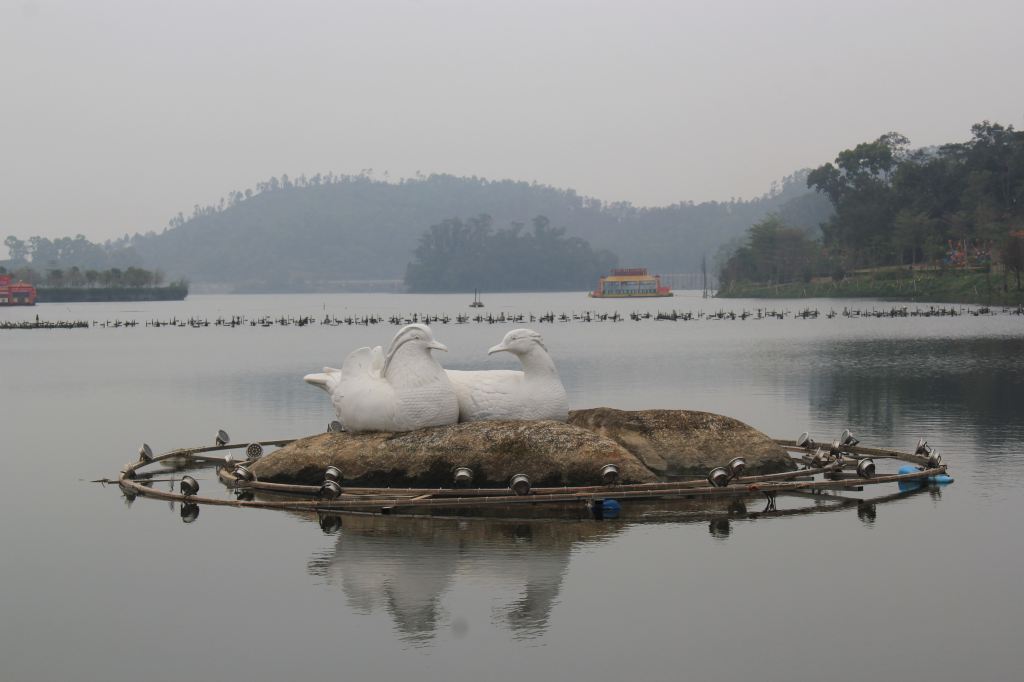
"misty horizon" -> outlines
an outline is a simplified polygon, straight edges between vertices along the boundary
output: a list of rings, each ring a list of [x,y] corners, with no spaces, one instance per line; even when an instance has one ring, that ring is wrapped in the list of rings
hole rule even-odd
[[[108,0],[89,3],[27,0],[0,6],[0,57],[9,67],[0,76],[6,103],[0,114],[1,181],[6,190],[0,209],[0,234],[62,236],[80,233],[96,241],[163,229],[170,217],[276,175],[353,174],[372,168],[377,179],[413,178],[418,172],[517,180],[576,190],[580,195],[650,207],[756,197],[796,169],[819,166],[841,150],[896,130],[920,147],[967,139],[972,124],[986,119],[1021,128],[1024,98],[1000,65],[1016,64],[1017,27],[1024,21],[1024,5],[994,0],[922,10],[915,3],[869,2],[851,6],[805,2],[704,4],[651,2],[604,6],[581,2],[440,2],[148,3]]]

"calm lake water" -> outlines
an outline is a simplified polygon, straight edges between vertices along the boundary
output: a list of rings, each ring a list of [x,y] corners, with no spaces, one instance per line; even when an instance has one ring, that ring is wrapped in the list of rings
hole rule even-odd
[[[0,432],[4,455],[0,532],[0,680],[276,680],[281,679],[424,680],[584,679],[589,680],[1019,680],[1024,611],[1024,536],[1019,529],[1024,471],[1024,316],[725,320],[434,325],[435,335],[452,350],[438,359],[450,368],[513,367],[515,358],[485,355],[514,326],[532,326],[543,333],[575,407],[690,408],[729,414],[779,438],[805,431],[827,441],[849,426],[865,444],[911,448],[923,434],[947,459],[956,483],[876,506],[872,515],[853,509],[791,517],[643,521],[503,522],[346,517],[341,531],[325,535],[314,518],[270,511],[204,507],[195,523],[183,524],[176,505],[141,498],[129,506],[117,488],[88,481],[111,476],[147,441],[156,451],[209,443],[219,427],[240,441],[309,435],[323,430],[333,413],[324,395],[300,379],[325,364],[337,366],[357,346],[387,343],[396,327],[95,328],[82,330],[0,331]],[[248,315],[467,313],[470,296],[296,295],[292,296],[192,296],[182,303],[38,305],[35,309],[0,309],[0,319],[137,320]],[[693,310],[892,308],[894,304],[865,301],[707,301],[691,296],[637,302],[591,301],[579,294],[484,295],[485,313]],[[200,473],[203,493],[220,489],[211,472]]]

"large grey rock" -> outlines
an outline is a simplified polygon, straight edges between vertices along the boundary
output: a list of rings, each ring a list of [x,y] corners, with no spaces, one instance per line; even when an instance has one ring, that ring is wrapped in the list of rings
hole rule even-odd
[[[795,470],[796,465],[784,449],[763,433],[733,418],[705,412],[680,410],[657,410],[625,411],[601,407],[570,412],[569,423],[594,432],[613,440],[635,455],[645,466],[660,475],[703,475],[716,466],[722,466],[735,456],[746,457],[748,474],[761,474]]]
[[[593,432],[556,421],[481,421],[426,428],[404,433],[327,433],[298,440],[258,460],[253,469],[259,480],[284,483],[321,484],[326,467],[333,465],[342,470],[345,485],[429,487],[452,487],[454,468],[466,465],[474,471],[474,487],[504,487],[515,473],[526,473],[534,486],[585,485],[600,484],[600,468],[609,463],[618,464],[622,483],[641,483],[659,480],[637,458],[616,442]]]

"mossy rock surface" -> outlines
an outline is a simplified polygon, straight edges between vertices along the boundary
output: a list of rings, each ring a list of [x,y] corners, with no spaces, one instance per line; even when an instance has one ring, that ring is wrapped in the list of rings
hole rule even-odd
[[[622,484],[652,482],[659,479],[622,445],[597,433],[561,422],[551,421],[482,421],[427,428],[405,433],[327,433],[298,440],[260,459],[252,469],[262,481],[319,485],[327,466],[337,466],[343,473],[343,485],[414,487],[452,487],[454,468],[464,466],[474,471],[473,485],[481,487],[506,487],[513,474],[526,473],[534,486],[600,485],[600,468],[611,462],[619,466]]]
[[[743,456],[747,462],[747,473],[757,475],[795,470],[796,465],[786,451],[765,434],[733,418],[706,412],[682,410],[652,410],[626,411],[602,407],[570,412],[568,423],[594,432],[615,441],[636,456],[647,468],[660,475],[705,475],[713,467],[722,466],[734,457]]]

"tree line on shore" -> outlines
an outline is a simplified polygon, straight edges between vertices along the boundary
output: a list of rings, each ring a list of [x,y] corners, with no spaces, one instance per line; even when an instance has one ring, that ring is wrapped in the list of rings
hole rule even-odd
[[[416,259],[408,265],[405,276],[406,287],[413,292],[463,292],[478,288],[494,291],[574,290],[593,288],[601,275],[605,274],[617,263],[617,256],[606,250],[595,250],[585,239],[567,236],[565,227],[553,227],[545,216],[534,216],[530,229],[518,222],[496,229],[490,215],[482,214],[468,219],[450,218],[432,226],[421,236],[414,254]]]
[[[150,270],[134,267],[129,267],[123,270],[119,268],[112,268],[104,270],[84,269],[74,266],[66,269],[60,268],[51,268],[42,273],[29,266],[14,267],[9,273],[6,267],[0,266],[0,274],[10,274],[12,278],[42,288],[147,288],[163,286],[167,279],[161,270]],[[172,287],[187,287],[187,282],[182,280],[168,283]]]
[[[807,185],[829,199],[835,213],[820,225],[819,234],[808,234],[774,215],[752,225],[743,243],[721,262],[721,277],[725,287],[734,282],[783,283],[827,275],[840,280],[849,270],[890,266],[989,267],[994,264],[1016,274],[1018,289],[1024,262],[1024,132],[986,121],[973,125],[969,141],[911,151],[908,139],[895,131],[838,153],[834,162],[825,164],[807,174]]]
[[[91,269],[99,271],[117,268],[123,270],[129,267],[141,267],[143,258],[132,248],[128,237],[118,240],[111,240],[102,244],[89,241],[84,235],[79,234],[74,237],[61,237],[53,239],[37,236],[21,239],[14,235],[8,235],[4,240],[10,259],[5,266],[10,270],[19,266],[27,266],[31,263],[32,267],[37,270],[48,268],[68,269],[73,266],[83,270]]]

